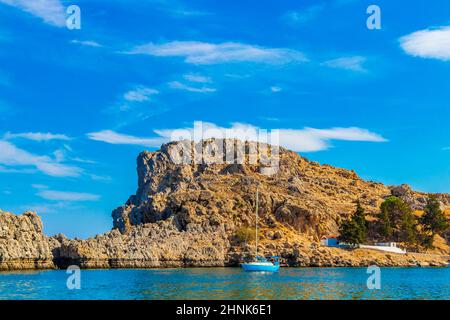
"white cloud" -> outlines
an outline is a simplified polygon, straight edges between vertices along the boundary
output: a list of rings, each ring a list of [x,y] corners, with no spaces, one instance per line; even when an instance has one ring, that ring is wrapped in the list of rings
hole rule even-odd
[[[74,44],[78,44],[83,46],[96,47],[103,47],[102,45],[95,41],[87,40],[72,40],[71,43]]]
[[[158,147],[163,143],[167,141],[159,137],[155,138],[142,138],[124,134],[118,133],[114,131],[110,130],[103,130],[103,131],[88,133],[87,136],[92,140],[104,142],[111,144],[132,145],[138,145],[148,147]]]
[[[352,127],[344,128],[336,127],[329,129],[322,129],[306,128],[305,131],[310,132],[314,135],[321,138],[325,139],[336,140],[359,141],[384,142],[387,141],[379,135],[371,132],[369,130],[363,129],[356,127]]]
[[[54,156],[56,161],[58,162],[62,162],[66,158],[66,154],[64,150],[58,149],[60,150],[55,150],[53,153]]]
[[[91,139],[105,142],[113,144],[127,144],[140,145],[148,147],[158,147],[162,144],[170,141],[184,139],[195,139],[224,138],[235,138],[250,141],[258,141],[260,128],[249,124],[239,123],[233,123],[229,128],[217,126],[215,123],[199,122],[195,122],[193,128],[163,129],[153,131],[159,136],[155,138],[142,138],[124,135],[109,130],[88,134]],[[380,135],[363,128],[353,127],[342,128],[338,127],[333,128],[325,129],[306,128],[302,129],[272,129],[278,131],[279,135],[279,144],[284,147],[297,152],[314,152],[328,149],[332,140],[350,141],[381,142],[388,141]]]
[[[2,137],[7,140],[13,139],[16,138],[22,138],[30,140],[42,142],[41,141],[59,140],[63,140],[67,141],[72,139],[71,138],[67,136],[62,134],[42,133],[38,132],[18,133],[15,134],[8,132]]]
[[[336,128],[324,129],[307,128],[301,129],[273,129],[278,131],[279,135],[279,144],[284,147],[297,152],[314,152],[329,149],[331,140],[378,142],[384,142],[388,141],[380,135],[363,128],[353,127],[344,128],[334,127]],[[258,141],[259,137],[258,132],[262,129],[249,124],[237,123],[233,123],[231,127],[227,128],[218,126],[216,124],[203,122],[195,122],[193,128],[185,128],[170,130],[155,130],[155,132],[168,141],[173,140],[181,133],[184,133],[181,138],[185,139],[189,137],[200,137],[204,139],[215,138],[236,138],[241,140]],[[194,130],[198,131],[195,135]]]
[[[123,97],[126,101],[141,102],[148,101],[151,97],[153,95],[159,94],[159,91],[154,89],[143,87],[138,87],[125,93]]]
[[[59,163],[58,161],[47,156],[36,155],[25,150],[19,148],[7,141],[0,141],[0,164],[6,166],[6,170],[21,170],[14,168],[7,168],[10,167],[33,167],[46,175],[58,177],[75,177],[80,175],[84,171],[80,168]]]
[[[282,119],[275,117],[263,116],[259,118],[266,121],[272,121],[277,122],[281,120]]]
[[[408,54],[417,57],[436,59],[446,61],[450,61],[450,26],[444,26],[436,28],[431,28],[417,31],[402,37],[399,39],[401,48]]]
[[[40,184],[32,184],[31,186],[35,189],[48,189],[48,186]]]
[[[295,25],[307,23],[315,18],[324,10],[325,6],[324,4],[317,4],[319,5],[314,5],[306,8],[302,10],[296,10],[287,12],[283,17],[285,21],[290,24]]]
[[[18,208],[18,211],[31,211],[36,212],[40,214],[44,214],[57,213],[62,211],[62,210],[75,209],[71,206],[66,202],[57,202],[55,203],[30,203],[22,205]],[[75,208],[78,210],[83,209],[79,207]]]
[[[164,112],[168,109],[167,105],[163,103],[160,103],[157,97],[161,92],[156,89],[150,88],[140,85],[134,86],[120,95],[114,103],[104,108],[104,112],[115,117],[116,119],[116,123],[115,128],[119,128],[138,121],[142,121],[148,119],[150,116]]]
[[[332,68],[337,68],[354,71],[357,72],[367,72],[367,70],[363,67],[363,63],[367,60],[365,57],[359,56],[354,56],[350,57],[343,57],[326,61],[321,64],[323,65]]]
[[[210,83],[212,82],[210,78],[201,75],[195,74],[186,74],[182,76],[184,79],[190,82],[203,83]]]
[[[0,166],[0,173],[12,173],[27,174],[31,174],[36,173],[36,170],[34,169],[23,169],[9,168],[2,166]]]
[[[36,195],[42,198],[47,200],[58,201],[66,201],[70,202],[87,201],[98,201],[100,198],[100,196],[95,194],[85,193],[71,192],[51,190],[40,190]]]
[[[73,157],[75,158],[71,158],[70,160],[76,162],[87,164],[96,164],[97,162],[92,160],[79,158],[80,157]]]
[[[108,176],[104,175],[106,176],[101,175],[91,174],[90,177],[92,180],[104,182],[108,182],[112,181],[112,177]]]
[[[311,152],[325,150],[330,147],[329,141],[333,140],[369,142],[384,142],[388,141],[380,135],[372,132],[366,129],[356,127],[342,128],[337,127],[329,129],[323,129],[305,128],[301,130],[292,130],[280,129],[280,144],[294,151],[303,152]]]
[[[63,5],[60,0],[0,0],[0,3],[16,7],[37,17],[41,18],[45,22],[52,25],[60,27],[64,27],[66,23],[66,16],[65,9]]]
[[[190,41],[175,41],[162,44],[157,44],[151,43],[135,47],[127,54],[142,54],[161,57],[182,57],[186,63],[197,64],[214,64],[244,62],[252,62],[272,64],[283,64],[295,62],[305,62],[307,60],[304,54],[296,50],[281,48],[268,48],[252,45],[232,42],[228,42],[217,44],[204,42]]]
[[[190,86],[186,84],[182,83],[178,81],[173,81],[168,83],[169,87],[173,89],[185,90],[186,91],[200,93],[212,93],[218,91],[214,88],[206,87],[205,86],[201,87],[196,87]]]
[[[283,91],[282,90],[282,88],[278,86],[273,86],[269,88],[271,89],[270,90],[275,93]]]

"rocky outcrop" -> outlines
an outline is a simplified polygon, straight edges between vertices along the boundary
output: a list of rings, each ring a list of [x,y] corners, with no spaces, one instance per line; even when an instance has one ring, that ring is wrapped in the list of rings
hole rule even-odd
[[[11,213],[0,211],[0,270],[21,269],[37,269],[54,268],[53,260],[53,256],[49,246],[48,239],[44,236],[42,222],[35,212],[26,212],[21,215],[15,215]]]
[[[136,194],[131,196],[125,204],[112,212],[114,230],[87,240],[68,239],[61,234],[47,239],[41,234],[35,245],[47,242],[43,251],[32,250],[30,256],[43,261],[53,258],[58,267],[77,264],[85,268],[126,268],[212,266],[236,265],[243,259],[252,257],[255,243],[238,237],[239,230],[255,227],[255,192],[259,189],[259,220],[260,238],[258,250],[262,255],[281,255],[283,263],[292,266],[364,266],[375,263],[384,266],[443,265],[447,263],[443,256],[409,255],[389,254],[371,250],[345,250],[321,247],[317,244],[322,236],[337,234],[340,223],[354,211],[355,201],[359,200],[372,219],[376,219],[381,202],[392,194],[401,197],[417,210],[423,209],[426,194],[413,191],[409,186],[388,187],[380,183],[362,180],[354,171],[341,169],[307,160],[296,153],[282,148],[271,149],[267,146],[230,140],[212,140],[198,142],[176,142],[163,145],[157,152],[142,152],[137,159],[138,187]],[[440,194],[439,198],[443,207],[450,208],[450,195]],[[0,246],[0,256],[15,246],[10,243],[7,250]],[[30,236],[25,229],[20,229],[22,240]],[[42,230],[40,220],[35,216],[36,230]],[[192,147],[180,153],[180,144]],[[24,249],[16,260],[26,256]],[[224,151],[223,156],[217,153],[222,147]],[[17,237],[9,233],[5,239]],[[18,230],[12,227],[7,230]]]
[[[116,229],[106,233],[87,240],[70,240],[62,236],[57,236],[51,239],[56,245],[57,249],[54,253],[58,266],[63,267],[74,264],[79,265],[84,268],[143,268],[166,267],[213,266],[224,266],[226,259],[225,255],[228,250],[226,234],[220,229],[213,230],[204,229],[187,232],[180,232],[173,223],[173,219],[136,226],[123,234]]]
[[[418,211],[422,210],[426,204],[427,193],[413,191],[410,186],[406,184],[403,184],[399,186],[395,186],[391,187],[391,195],[402,198],[405,202],[409,204],[413,210],[418,210]],[[437,197],[440,204],[441,210],[445,210],[448,207],[450,207],[450,194],[435,194]]]
[[[156,267],[236,265],[241,260],[252,255],[254,244],[237,241],[236,234],[239,229],[255,225],[255,194],[257,186],[260,192],[259,213],[259,227],[261,231],[259,252],[268,255],[281,255],[285,263],[292,266],[360,266],[376,262],[382,265],[416,265],[422,261],[432,265],[446,264],[442,258],[403,256],[358,249],[351,251],[318,247],[317,243],[323,235],[337,234],[341,221],[354,211],[355,202],[358,198],[369,213],[376,216],[382,201],[392,194],[411,200],[420,208],[420,201],[415,198],[424,196],[401,185],[402,190],[362,179],[353,171],[322,165],[308,160],[291,151],[281,148],[277,149],[277,162],[279,166],[275,172],[264,174],[267,166],[260,161],[266,148],[245,143],[243,161],[237,161],[238,151],[226,149],[235,142],[220,140],[207,140],[192,145],[191,154],[181,154],[179,150],[180,142],[163,145],[160,151],[140,153],[137,161],[138,187],[136,194],[131,196],[125,205],[113,210],[114,231],[85,241],[61,240],[59,256],[64,263],[77,263],[85,267]],[[225,155],[234,154],[234,163],[227,162],[219,163],[217,155],[200,150],[218,150],[223,148]],[[180,157],[195,159],[187,163],[180,163]],[[251,157],[259,160],[251,162]]]

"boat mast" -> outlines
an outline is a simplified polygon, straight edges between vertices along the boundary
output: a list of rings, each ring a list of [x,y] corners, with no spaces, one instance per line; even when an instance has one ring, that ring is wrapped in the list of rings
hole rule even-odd
[[[255,230],[256,240],[256,258],[258,255],[258,213],[259,195],[259,187],[257,187],[256,196],[256,226]]]

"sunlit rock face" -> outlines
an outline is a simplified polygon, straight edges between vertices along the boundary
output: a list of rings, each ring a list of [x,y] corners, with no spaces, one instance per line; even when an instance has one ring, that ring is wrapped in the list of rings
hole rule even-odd
[[[237,265],[240,260],[255,254],[255,242],[250,239],[239,239],[239,231],[246,228],[253,230],[256,222],[255,207],[256,190],[259,190],[258,228],[259,232],[258,253],[264,255],[281,255],[283,263],[293,266],[366,266],[374,263],[381,266],[443,265],[446,261],[439,257],[390,254],[359,249],[350,251],[318,246],[321,236],[336,235],[341,222],[355,211],[355,201],[359,200],[371,218],[376,220],[382,201],[391,195],[400,196],[417,210],[423,209],[427,194],[413,191],[407,186],[389,187],[379,183],[363,180],[353,171],[320,164],[306,159],[296,153],[280,147],[236,140],[210,139],[198,142],[184,141],[168,143],[155,152],[142,152],[137,158],[138,187],[136,194],[131,196],[125,204],[112,212],[113,231],[85,240],[69,239],[62,235],[47,238],[43,236],[41,220],[34,214],[26,213],[23,217],[1,213],[0,228],[0,264],[11,268],[32,267],[53,267],[52,258],[58,268],[74,264],[87,268],[139,268]],[[450,209],[450,198],[449,194],[438,194],[442,207]]]
[[[48,238],[44,236],[42,222],[35,212],[26,212],[21,215],[16,215],[6,212],[0,211],[0,270],[54,268],[53,257],[48,241]]]

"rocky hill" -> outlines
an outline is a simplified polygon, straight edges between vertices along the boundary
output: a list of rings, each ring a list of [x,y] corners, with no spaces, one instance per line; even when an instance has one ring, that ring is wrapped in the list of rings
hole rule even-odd
[[[131,196],[125,205],[113,211],[113,231],[85,240],[70,240],[61,235],[47,239],[56,264],[61,267],[74,263],[86,267],[104,268],[111,267],[156,267],[236,265],[244,256],[251,256],[254,251],[254,243],[238,237],[239,230],[255,227],[255,192],[259,188],[260,199],[259,203],[260,253],[282,256],[285,263],[295,266],[360,266],[375,263],[382,265],[440,265],[446,262],[442,258],[410,254],[406,255],[387,254],[359,249],[350,251],[321,247],[317,244],[322,236],[337,234],[340,223],[354,211],[355,201],[359,199],[364,207],[375,219],[380,205],[385,198],[391,195],[401,196],[417,210],[421,210],[425,204],[426,194],[411,190],[407,185],[389,187],[382,184],[361,179],[355,172],[310,161],[289,150],[277,147],[276,154],[264,145],[228,140],[217,140],[211,139],[193,145],[189,155],[179,153],[181,141],[163,145],[159,151],[141,153],[137,159],[138,187],[136,194]],[[438,194],[439,199],[443,208],[450,208],[450,194]],[[277,166],[274,171],[262,160],[268,157],[276,157]],[[180,163],[179,159],[185,157],[196,160],[188,163]],[[244,153],[243,161],[239,161],[239,143]],[[223,161],[215,153],[223,148],[224,152]],[[232,153],[232,162],[224,156]],[[198,150],[210,150],[203,154]]]

